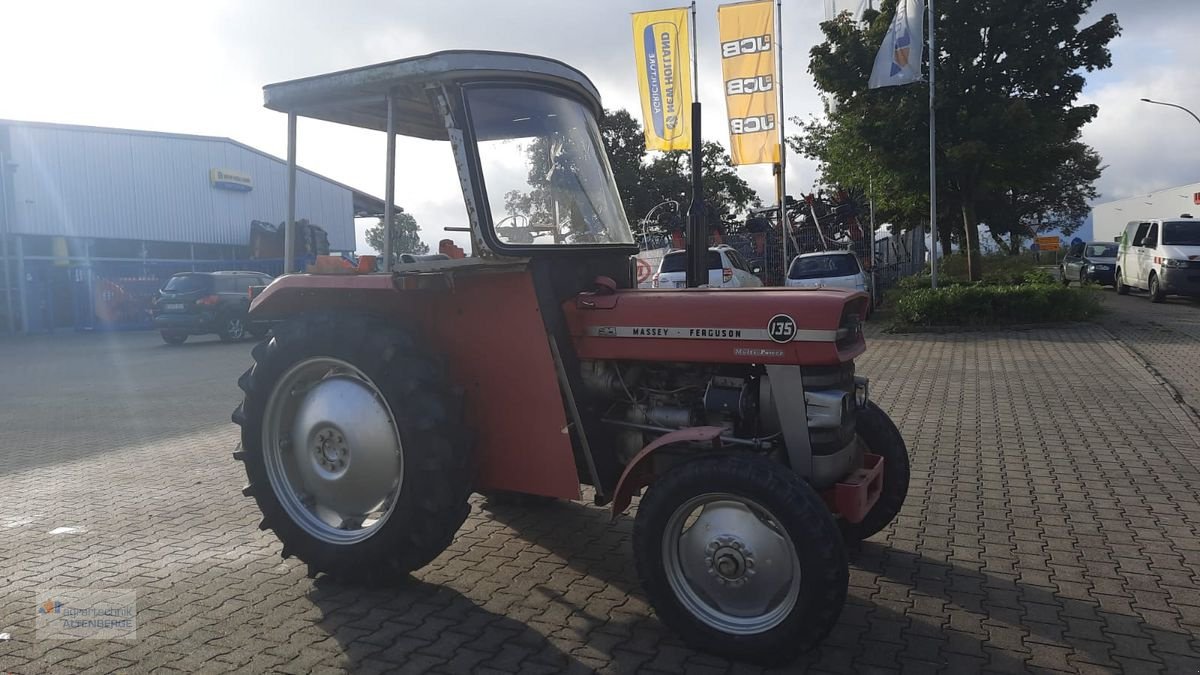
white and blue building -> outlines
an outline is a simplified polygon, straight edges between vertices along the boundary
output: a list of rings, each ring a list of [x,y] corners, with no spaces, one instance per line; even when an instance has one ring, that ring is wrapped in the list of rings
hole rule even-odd
[[[250,247],[251,221],[279,224],[286,218],[286,161],[228,138],[31,122],[0,120],[0,333],[138,326],[148,321],[148,300],[164,279],[177,272],[244,268],[276,273],[282,269],[281,261],[256,258]],[[355,251],[354,219],[382,213],[382,200],[302,168],[297,173],[296,216],[327,231],[331,253]]]

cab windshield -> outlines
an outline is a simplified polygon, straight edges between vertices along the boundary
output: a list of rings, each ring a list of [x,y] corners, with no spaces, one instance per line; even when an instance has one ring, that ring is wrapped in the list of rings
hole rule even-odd
[[[468,89],[467,97],[493,228],[500,243],[514,246],[631,245],[633,240],[593,115],[576,99],[539,89],[508,87],[477,87]]]

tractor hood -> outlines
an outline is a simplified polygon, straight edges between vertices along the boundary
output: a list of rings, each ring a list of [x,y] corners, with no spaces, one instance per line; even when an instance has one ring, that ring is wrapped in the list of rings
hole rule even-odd
[[[855,358],[865,350],[861,324],[869,297],[863,292],[834,289],[765,289],[761,288],[727,289],[698,288],[674,290],[637,289],[583,293],[565,303],[563,308],[579,358],[655,361],[813,365],[835,365]]]

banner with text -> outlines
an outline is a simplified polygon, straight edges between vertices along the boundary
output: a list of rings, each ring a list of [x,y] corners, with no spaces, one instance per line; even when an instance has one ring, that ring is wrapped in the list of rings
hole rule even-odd
[[[766,163],[778,163],[780,159],[777,95],[774,6],[770,0],[718,6],[718,17],[724,87],[728,113],[732,160],[735,165]]]
[[[633,13],[633,33],[637,74],[643,114],[647,150],[689,150],[691,146],[690,108],[692,99],[689,44],[690,40],[687,8],[678,8],[637,13]]]

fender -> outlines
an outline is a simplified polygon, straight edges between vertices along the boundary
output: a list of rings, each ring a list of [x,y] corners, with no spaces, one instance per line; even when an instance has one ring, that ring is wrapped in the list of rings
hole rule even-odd
[[[722,427],[708,426],[684,428],[660,436],[638,452],[625,468],[618,482],[614,493],[612,505],[612,521],[627,509],[632,500],[633,493],[643,487],[650,484],[654,476],[652,463],[646,461],[655,450],[675,443],[711,441],[715,450],[721,447],[720,435],[726,430]]]

